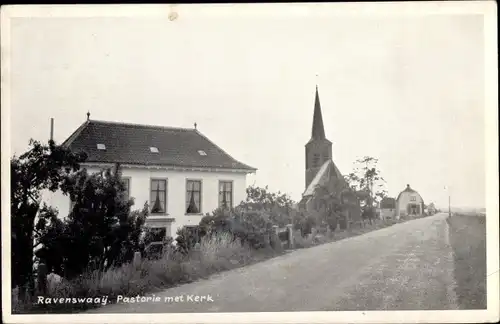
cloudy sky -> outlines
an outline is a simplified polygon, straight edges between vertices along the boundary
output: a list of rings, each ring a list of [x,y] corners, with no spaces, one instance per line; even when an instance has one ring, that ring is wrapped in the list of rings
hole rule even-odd
[[[85,121],[88,110],[92,119],[192,128],[195,121],[199,130],[236,158],[259,169],[256,174],[248,177],[248,184],[267,185],[272,189],[287,192],[298,200],[304,189],[304,145],[310,139],[315,87],[318,83],[326,134],[333,143],[333,157],[341,172],[350,173],[354,159],[367,155],[377,157],[390,194],[395,196],[409,184],[421,193],[425,201],[446,207],[448,196],[444,186],[451,188],[452,204],[464,206],[485,206],[485,183],[483,18],[479,15],[396,15],[384,16],[326,14],[316,10],[241,11],[193,13],[181,6],[176,9],[177,19],[170,21],[165,14],[148,17],[15,18],[11,25],[11,121],[12,153],[19,153],[26,149],[30,138],[48,140],[51,117],[55,118],[55,140],[61,142]]]

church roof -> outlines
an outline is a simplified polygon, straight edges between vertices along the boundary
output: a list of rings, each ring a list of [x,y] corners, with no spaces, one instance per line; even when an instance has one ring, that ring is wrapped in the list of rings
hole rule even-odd
[[[252,172],[256,169],[236,160],[196,129],[180,128],[145,125],[92,120],[87,120],[62,144],[74,151],[85,152],[87,156],[87,162],[106,163],[116,163],[140,165],[150,165],[188,167],[216,168],[238,170],[246,172]]]
[[[330,159],[323,164],[318,172],[304,192],[302,196],[312,196],[317,186],[326,185],[331,178],[334,177],[341,180],[341,181],[345,181],[342,175],[339,170],[336,166],[334,162]]]
[[[318,87],[316,86],[315,100],[313,118],[312,130],[311,139],[310,141],[317,140],[326,140],[325,132],[324,127],[321,108],[320,100],[319,98]]]

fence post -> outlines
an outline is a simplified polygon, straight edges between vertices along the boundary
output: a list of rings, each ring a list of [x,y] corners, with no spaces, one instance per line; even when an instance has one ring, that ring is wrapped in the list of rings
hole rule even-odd
[[[291,224],[286,225],[286,226],[288,233],[288,247],[289,249],[293,249],[294,244],[293,231],[293,225]]]
[[[38,266],[37,273],[37,284],[36,291],[38,295],[45,296],[47,293],[47,288],[48,284],[47,275],[47,267],[44,263],[40,263]]]
[[[137,250],[134,254],[133,263],[134,268],[138,270],[140,268],[141,262],[141,253],[138,251]]]
[[[330,238],[332,237],[332,232],[329,225],[327,225],[326,230],[327,237]]]
[[[268,232],[269,233],[265,233],[264,236],[264,240],[266,243],[267,244],[270,246],[272,246],[271,238],[271,234]]]

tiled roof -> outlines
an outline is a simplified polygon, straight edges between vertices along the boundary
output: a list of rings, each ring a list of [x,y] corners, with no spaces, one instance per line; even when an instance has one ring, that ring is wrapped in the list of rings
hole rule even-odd
[[[63,144],[74,151],[83,151],[88,155],[87,162],[166,166],[236,169],[252,172],[257,170],[236,160],[202,134],[197,129],[178,128],[144,125],[121,123],[104,121],[88,120],[77,129]],[[98,144],[104,144],[105,150],[98,149]],[[153,152],[152,147],[157,148],[158,152]]]

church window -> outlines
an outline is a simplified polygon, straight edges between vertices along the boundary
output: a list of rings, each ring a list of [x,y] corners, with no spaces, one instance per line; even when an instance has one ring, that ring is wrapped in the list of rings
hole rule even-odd
[[[313,162],[312,160],[313,167],[317,167],[319,166],[319,162],[320,156],[319,154],[314,154],[313,157]]]

